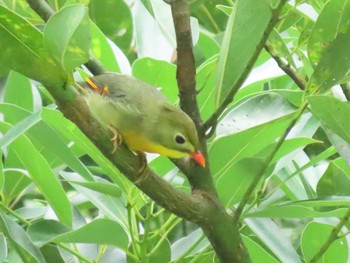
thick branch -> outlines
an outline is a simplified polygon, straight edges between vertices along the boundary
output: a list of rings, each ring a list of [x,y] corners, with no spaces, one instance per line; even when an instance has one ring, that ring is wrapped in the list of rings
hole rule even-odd
[[[181,108],[191,117],[199,132],[201,129],[202,122],[196,98],[196,83],[195,79],[196,73],[193,51],[192,37],[190,23],[190,16],[188,2],[187,0],[170,0],[172,14],[175,28],[177,45],[177,79],[179,91],[180,103]],[[187,164],[180,160],[174,160],[174,162],[186,175],[194,191],[204,191],[210,193],[215,196],[217,196],[212,177],[210,174],[209,163],[205,169],[201,169],[197,166]],[[199,133],[199,138],[202,152],[207,158],[206,139],[204,134]]]

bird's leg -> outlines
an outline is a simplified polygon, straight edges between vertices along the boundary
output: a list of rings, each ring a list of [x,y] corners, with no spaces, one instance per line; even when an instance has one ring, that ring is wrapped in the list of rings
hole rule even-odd
[[[137,152],[137,156],[139,160],[139,167],[140,167],[138,171],[139,177],[134,183],[137,184],[144,180],[146,177],[148,173],[148,169],[146,156],[145,153],[138,151]]]
[[[111,140],[113,143],[113,147],[112,154],[116,151],[118,147],[122,142],[122,137],[120,133],[115,129],[115,127],[110,124],[108,124],[108,129],[112,132],[113,136],[111,139]]]

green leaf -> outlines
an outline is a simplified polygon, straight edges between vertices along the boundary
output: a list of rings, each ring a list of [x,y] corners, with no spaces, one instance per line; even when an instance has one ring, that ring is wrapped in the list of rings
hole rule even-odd
[[[262,169],[264,163],[261,159],[253,158],[246,158],[248,159],[243,159],[237,162],[222,174],[220,176],[216,182],[217,187],[220,199],[226,207],[231,207],[235,204],[240,201],[247,190],[252,181],[256,178],[256,176]]]
[[[14,71],[11,71],[6,83],[5,87],[4,102],[7,103],[11,103],[21,107],[29,111],[33,111],[33,97],[32,88],[29,79],[18,73]],[[5,119],[7,122],[6,117],[5,115]]]
[[[66,138],[75,143],[76,146],[82,148],[83,152],[88,154],[103,170],[109,177],[121,187],[124,187],[126,183],[126,180],[114,166],[96,147],[78,128],[78,127],[63,116],[63,114],[55,110],[46,109],[42,109],[41,116],[44,121],[48,125],[65,138]]]
[[[205,119],[209,118],[215,110],[215,88],[214,90],[216,77],[215,73],[217,69],[217,56],[214,56],[203,63],[202,65],[197,68],[196,81],[197,89],[199,92],[197,95],[197,99],[202,118]]]
[[[0,262],[5,262],[5,260],[7,257],[7,244],[6,239],[4,235],[4,233],[0,233]]]
[[[211,33],[201,31],[199,37],[197,44],[194,47],[194,53],[196,60],[196,64],[200,63],[203,59],[208,59],[216,55],[220,52],[220,48],[219,44],[215,41],[214,36],[215,35],[209,34]]]
[[[67,232],[71,230],[64,225],[57,221],[53,220],[41,220],[30,225],[27,230],[27,233],[35,245],[40,248],[46,244],[50,242],[59,235]]]
[[[321,248],[327,240],[329,236],[332,232],[334,227],[331,225],[324,224],[316,222],[312,222],[307,225],[302,234],[301,241],[301,248],[306,261],[308,262],[319,252]],[[339,262],[337,263],[347,262],[348,254],[348,243],[345,237],[339,237],[335,240],[334,240],[330,246],[324,253],[318,262]]]
[[[111,0],[103,1],[97,0],[91,0],[89,4],[89,13],[90,17],[102,31],[105,35],[120,47],[123,51],[128,51],[131,43],[133,32],[133,28],[132,17],[131,12],[127,4],[122,0]]]
[[[248,74],[248,69],[252,68],[264,43],[265,38],[268,33],[266,31],[273,16],[271,8],[275,1],[271,0],[263,0],[259,1],[251,0],[239,0],[236,4],[234,10],[231,14],[228,21],[220,54],[217,77],[216,94],[216,102],[217,107],[231,91],[234,86],[239,82],[243,82]]]
[[[319,210],[313,208],[295,204],[294,202],[290,202],[282,205],[275,206],[265,207],[256,211],[247,213],[247,214],[243,215],[248,218],[252,217],[256,217],[261,218],[261,217],[272,218],[299,218],[297,219],[306,218],[315,218],[338,217],[342,217],[346,214],[347,210],[346,208],[339,209],[323,212],[317,211]]]
[[[301,149],[307,146],[308,145],[316,143],[321,143],[323,142],[319,141],[309,138],[291,138],[293,139],[289,139],[285,140],[279,149],[271,162],[271,164],[275,163],[288,154],[296,150]],[[265,156],[275,148],[277,143],[273,143],[261,151],[257,156],[259,157],[263,157]]]
[[[350,143],[350,122],[348,121],[350,117],[350,106],[348,102],[343,102],[333,97],[327,96],[311,96],[307,98],[309,103],[310,103],[312,112],[316,117],[330,129],[343,138],[346,142]]]
[[[298,254],[296,250],[293,246],[290,240],[286,237],[284,232],[270,219],[258,218],[249,218],[244,220],[247,225],[253,232],[263,243],[267,248],[271,250],[278,259],[282,262],[301,262]]]
[[[271,255],[263,248],[256,242],[244,235],[242,235],[242,239],[247,249],[252,262],[262,262],[277,263],[280,262]]]
[[[126,233],[122,227],[116,222],[108,219],[97,219],[75,230],[59,235],[53,239],[54,242],[73,243],[91,243],[103,245],[110,245],[118,247],[122,249],[126,250],[128,245],[128,237]]]
[[[91,41],[92,45],[91,50],[95,58],[99,60],[108,71],[115,72],[121,72],[117,59],[111,47],[106,38],[96,24],[91,21],[90,22],[90,27],[92,40]]]
[[[43,36],[41,32],[24,19],[0,4],[0,51],[0,65],[7,68],[12,69],[28,77],[46,84],[62,86],[65,81],[64,73],[58,68],[50,57],[47,51],[43,45]]]
[[[91,190],[89,188],[81,186],[77,184],[71,184],[78,192],[84,196],[95,206],[99,209],[101,213],[116,221],[123,225],[127,220],[127,214],[125,201],[122,199],[113,197],[110,195]],[[61,171],[60,174],[62,177],[68,181],[81,181],[81,176],[75,173]]]
[[[90,36],[89,22],[88,18],[87,9],[84,5],[72,5],[63,8],[51,17],[47,23],[44,32],[44,42],[50,54],[61,67],[67,72],[69,72],[89,60]]]
[[[142,80],[151,85],[155,87],[160,87],[162,92],[167,98],[170,102],[174,104],[178,102],[178,91],[176,79],[176,66],[165,61],[148,58],[142,58],[135,61],[132,66],[132,74],[137,78]]]
[[[60,183],[44,158],[37,150],[26,136],[22,135],[12,142],[12,149],[17,156],[20,162],[26,169],[30,175],[31,178],[45,197],[45,198],[52,207],[59,219],[66,225],[71,225],[72,221],[72,212],[70,204],[66,195]],[[4,123],[0,123],[0,128],[2,132],[7,131],[10,127]]]
[[[253,157],[277,139],[286,129],[294,115],[293,109],[288,102],[279,95],[275,94],[264,94],[253,97],[236,107],[225,116],[219,123],[217,129],[217,133],[221,136],[215,139],[209,151],[209,156],[214,177],[221,175],[240,159]]]
[[[214,0],[216,1],[190,1],[190,11],[193,16],[197,17],[201,25],[207,30],[214,33],[218,33],[225,30],[225,27],[227,23],[227,15],[216,7],[220,3],[228,5],[228,1],[220,1]]]
[[[350,178],[346,174],[341,166],[337,165],[335,162],[331,161],[327,169],[319,181],[317,185],[317,197],[336,196],[350,196]]]
[[[185,254],[189,256],[191,255],[195,255],[199,252],[204,250],[210,242],[205,238],[203,231],[200,228],[195,230],[189,234],[175,241],[171,246],[171,261],[177,260],[180,257]]]
[[[5,178],[3,168],[4,168],[3,166],[3,162],[0,162],[0,193],[4,192],[3,191],[3,189],[5,182]],[[1,151],[0,157],[2,160],[3,156],[2,152]]]
[[[308,83],[307,84],[306,89],[308,94],[312,94],[316,92],[323,93],[327,91],[335,85],[345,82],[350,76],[350,54],[348,51],[350,44],[350,29],[346,33],[339,33],[335,39],[326,47]]]
[[[121,190],[120,189],[117,185],[109,183],[106,181],[102,181],[102,179],[101,178],[101,182],[85,182],[73,181],[69,181],[69,183],[79,185],[97,192],[104,194],[109,195],[113,197],[120,198],[122,194]]]
[[[16,251],[20,256],[23,262],[34,263],[42,263],[46,262],[43,257],[40,251],[32,242],[29,237],[25,232],[18,224],[14,222],[0,209],[0,231],[4,233],[7,239],[11,242],[14,247]]]
[[[0,148],[4,147],[8,145],[18,137],[25,133],[27,134],[36,148],[41,150],[41,153],[52,166],[66,164],[88,180],[93,180],[91,174],[88,170],[77,157],[68,146],[69,141],[64,141],[62,137],[48,125],[42,121],[41,112],[30,113],[19,107],[12,104],[0,104],[0,112],[4,114],[6,118],[11,117],[12,123],[16,123],[0,140]],[[62,115],[60,112],[56,111],[56,115]]]
[[[308,40],[308,46],[307,46],[309,58],[315,68],[322,58],[323,54],[332,41],[334,41],[339,34],[344,33],[348,30],[348,26],[350,22],[350,0],[339,1],[335,0],[331,0],[324,6],[316,21],[312,31]]]

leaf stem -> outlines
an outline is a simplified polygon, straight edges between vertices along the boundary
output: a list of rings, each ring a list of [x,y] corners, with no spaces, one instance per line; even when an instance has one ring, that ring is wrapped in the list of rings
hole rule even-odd
[[[292,79],[301,90],[305,90],[305,83],[304,81],[299,75],[289,64],[284,62],[282,58],[275,54],[271,46],[267,44],[265,44],[264,48],[271,56],[276,62],[281,69]]]

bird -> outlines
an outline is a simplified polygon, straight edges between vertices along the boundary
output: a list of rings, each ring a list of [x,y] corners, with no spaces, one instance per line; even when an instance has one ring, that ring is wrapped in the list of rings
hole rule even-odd
[[[112,139],[115,150],[121,142],[125,142],[129,149],[136,153],[155,153],[172,158],[182,158],[189,155],[200,167],[206,167],[205,157],[199,149],[199,143],[198,134],[194,123],[190,117],[180,109],[170,103],[162,93],[156,88],[140,80],[128,75],[113,73],[105,73],[95,76],[86,78],[84,82],[78,83],[80,89],[84,88],[84,97],[92,115],[103,127],[111,131],[113,135]]]

